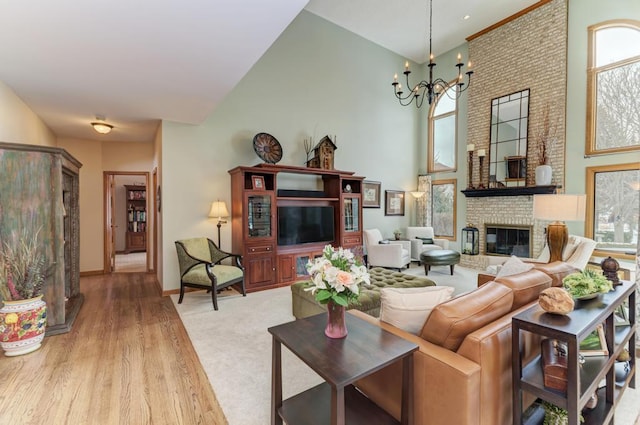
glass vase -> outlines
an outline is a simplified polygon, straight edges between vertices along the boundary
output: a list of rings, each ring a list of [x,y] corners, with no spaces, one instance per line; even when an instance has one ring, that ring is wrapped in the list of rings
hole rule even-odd
[[[346,327],[345,316],[345,312],[346,308],[331,301],[327,302],[327,325],[325,329],[325,335],[330,338],[336,339],[345,338],[348,332]]]

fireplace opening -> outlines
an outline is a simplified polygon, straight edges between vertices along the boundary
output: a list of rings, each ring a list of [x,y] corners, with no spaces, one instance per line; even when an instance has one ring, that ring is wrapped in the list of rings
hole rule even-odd
[[[489,224],[485,226],[486,243],[485,246],[485,253],[488,255],[509,256],[513,255],[518,257],[531,258],[531,226],[520,226],[498,225]]]

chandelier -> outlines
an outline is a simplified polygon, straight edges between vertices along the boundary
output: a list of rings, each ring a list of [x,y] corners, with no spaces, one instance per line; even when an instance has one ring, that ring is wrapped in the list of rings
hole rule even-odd
[[[449,92],[455,91],[455,99],[470,86],[470,80],[473,73],[471,69],[471,63],[469,62],[465,73],[467,76],[467,82],[465,86],[462,70],[463,65],[460,52],[458,53],[456,66],[458,71],[456,81],[448,82],[440,78],[433,79],[433,69],[436,65],[432,51],[432,0],[429,1],[429,81],[423,80],[416,84],[413,89],[403,96],[404,92],[396,74],[392,83],[394,93],[401,105],[406,106],[410,105],[415,99],[416,107],[420,109],[426,97],[429,105],[435,101],[439,95],[446,92],[449,97],[454,98]],[[412,87],[409,82],[409,61],[405,62],[405,69],[403,73],[406,78],[406,88]],[[449,89],[455,88],[455,90]]]

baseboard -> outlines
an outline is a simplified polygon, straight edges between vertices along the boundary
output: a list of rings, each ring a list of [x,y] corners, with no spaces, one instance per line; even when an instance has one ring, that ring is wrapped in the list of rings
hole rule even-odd
[[[80,272],[80,277],[93,276],[99,275],[103,275],[105,271],[101,270],[95,270],[93,271],[88,271]]]

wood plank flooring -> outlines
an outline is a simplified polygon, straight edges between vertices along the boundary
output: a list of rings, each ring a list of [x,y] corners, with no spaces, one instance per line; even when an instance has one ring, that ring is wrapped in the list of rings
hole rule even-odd
[[[160,296],[152,274],[136,273],[81,277],[81,288],[85,301],[74,324],[71,332],[45,338],[41,349],[31,354],[12,358],[0,354],[0,424],[28,425],[69,424],[78,425],[91,424],[102,425],[121,424],[142,425],[187,424],[228,425],[186,332],[170,299]]]

